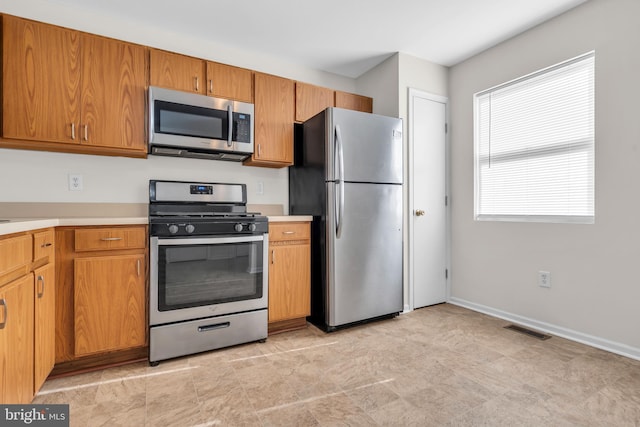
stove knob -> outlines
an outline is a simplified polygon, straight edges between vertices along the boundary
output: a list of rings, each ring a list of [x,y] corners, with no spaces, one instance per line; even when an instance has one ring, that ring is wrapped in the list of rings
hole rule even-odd
[[[240,232],[243,230],[243,225],[239,223],[236,223],[234,227],[235,231]]]
[[[194,232],[195,228],[195,226],[191,224],[187,224],[185,227],[185,231],[190,234]]]
[[[178,231],[178,225],[174,224],[172,224],[168,226],[169,233],[174,234],[176,234]]]
[[[250,223],[248,227],[249,231],[254,232],[256,229],[256,225],[252,223],[251,225]]]

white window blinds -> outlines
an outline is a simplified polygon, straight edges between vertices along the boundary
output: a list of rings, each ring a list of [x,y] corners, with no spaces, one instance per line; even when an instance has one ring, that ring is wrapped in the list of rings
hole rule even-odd
[[[595,54],[592,52],[474,95],[475,167],[475,219],[496,220],[570,222],[593,222],[594,210],[594,68]]]

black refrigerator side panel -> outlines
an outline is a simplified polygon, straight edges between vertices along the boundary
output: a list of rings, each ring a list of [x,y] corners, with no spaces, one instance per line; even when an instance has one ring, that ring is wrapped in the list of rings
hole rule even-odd
[[[294,154],[294,165],[289,167],[289,215],[310,215],[314,217],[311,226],[311,314],[309,320],[318,325],[323,325],[325,320],[326,294],[326,239],[325,235],[326,225],[326,211],[327,203],[326,199],[325,168],[325,113],[322,112],[300,125],[295,125]]]

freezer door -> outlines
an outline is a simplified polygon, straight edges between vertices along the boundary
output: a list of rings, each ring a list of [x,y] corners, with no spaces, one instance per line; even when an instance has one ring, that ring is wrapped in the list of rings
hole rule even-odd
[[[327,168],[327,181],[342,180],[349,182],[402,183],[403,178],[402,163],[402,123],[401,119],[336,108],[327,108],[326,137],[327,143],[326,147],[329,164]]]
[[[332,327],[403,311],[402,258],[402,186],[389,184],[370,184],[352,183],[338,184],[329,182],[327,186],[328,204],[326,237],[328,253],[327,258],[328,282],[326,288],[325,324]],[[339,208],[341,185],[344,190],[344,209]],[[341,217],[336,216],[335,212],[342,213]]]

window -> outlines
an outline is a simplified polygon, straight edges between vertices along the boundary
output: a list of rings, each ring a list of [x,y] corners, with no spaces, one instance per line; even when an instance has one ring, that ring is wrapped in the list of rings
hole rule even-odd
[[[474,95],[475,191],[475,219],[482,220],[536,221],[593,223],[594,217],[594,51],[584,55],[481,92]]]

